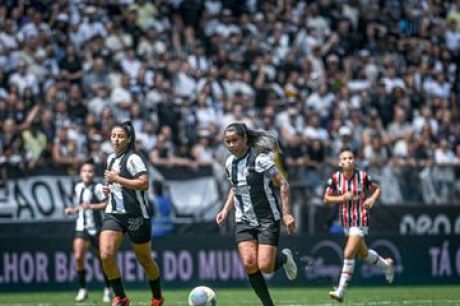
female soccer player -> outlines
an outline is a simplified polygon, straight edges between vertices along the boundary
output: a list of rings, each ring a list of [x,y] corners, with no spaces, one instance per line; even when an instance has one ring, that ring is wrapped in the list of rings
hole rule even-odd
[[[235,236],[239,254],[250,283],[264,306],[274,305],[262,273],[271,273],[283,266],[289,280],[295,279],[297,275],[297,267],[291,251],[287,248],[278,253],[278,248],[280,229],[280,220],[282,219],[287,228],[289,235],[295,231],[295,221],[291,213],[289,198],[289,186],[285,178],[280,174],[275,165],[273,153],[278,147],[277,141],[274,136],[266,132],[250,130],[243,123],[232,123],[224,130],[224,139],[227,148],[232,155],[228,158],[225,165],[228,178],[232,186],[229,192],[227,200],[222,210],[216,215],[217,224],[223,223],[231,211],[235,208],[236,230]],[[279,186],[282,206],[282,212],[280,209],[274,186]]]
[[[73,250],[76,262],[76,269],[79,288],[78,292],[75,298],[75,302],[82,302],[88,298],[88,291],[86,285],[85,257],[90,246],[100,261],[99,250],[99,235],[103,216],[102,211],[107,205],[106,197],[102,191],[102,184],[94,182],[95,171],[93,163],[85,162],[80,169],[80,177],[81,181],[75,186],[75,207],[65,209],[65,214],[70,215],[77,214],[75,238],[73,242]],[[103,302],[110,302],[110,286],[105,274],[104,277],[106,285],[103,294]]]
[[[109,197],[108,205],[106,209],[106,215],[103,221],[100,243],[100,251],[104,269],[110,281],[112,289],[116,295],[112,301],[112,306],[128,306],[131,302],[126,295],[121,281],[120,272],[116,262],[116,255],[126,233],[131,242],[136,256],[146,273],[152,293],[151,306],[159,306],[163,304],[163,300],[160,284],[160,274],[158,266],[151,256],[151,224],[150,220],[151,212],[147,198],[147,190],[149,186],[149,177],[146,165],[142,158],[134,151],[135,141],[135,135],[133,127],[129,121],[114,126],[111,131],[111,142],[115,152],[109,156],[107,162],[108,166],[105,172],[105,178],[107,185],[102,189]]]
[[[384,259],[377,254],[374,250],[367,249],[364,238],[368,231],[368,210],[372,209],[379,197],[381,193],[380,187],[377,186],[366,172],[355,169],[354,159],[354,155],[350,148],[341,148],[339,156],[339,164],[341,171],[336,171],[328,181],[324,199],[325,204],[340,204],[339,211],[340,220],[346,236],[346,242],[344,252],[344,262],[340,277],[339,287],[329,293],[330,297],[342,303],[344,297],[345,291],[353,273],[356,257],[382,269],[388,282],[392,283],[394,276],[393,260],[390,258]]]

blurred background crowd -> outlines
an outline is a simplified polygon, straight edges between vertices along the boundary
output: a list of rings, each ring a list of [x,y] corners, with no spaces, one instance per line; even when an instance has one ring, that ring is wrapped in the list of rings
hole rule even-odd
[[[111,150],[109,133],[112,123],[130,119],[136,130],[139,150],[153,166],[197,168],[204,165],[214,165],[218,180],[225,180],[221,167],[227,154],[222,142],[222,130],[233,121],[243,121],[251,128],[269,130],[278,135],[283,151],[279,161],[294,189],[301,186],[310,202],[319,201],[325,180],[336,165],[337,155],[342,145],[350,145],[356,152],[360,167],[367,169],[384,187],[383,203],[458,204],[460,168],[459,72],[460,54],[460,1],[422,0],[321,0],[315,1],[201,0],[65,0],[51,1],[3,0],[0,5],[0,179],[4,184],[14,172],[26,172],[53,164],[68,168],[69,174],[76,174],[76,165],[89,157],[102,166]]]

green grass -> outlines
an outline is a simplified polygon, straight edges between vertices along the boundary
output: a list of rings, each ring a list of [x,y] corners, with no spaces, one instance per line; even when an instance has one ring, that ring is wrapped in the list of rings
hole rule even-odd
[[[460,305],[460,286],[423,286],[411,287],[407,286],[393,287],[352,287],[348,291],[343,305],[444,305]],[[27,305],[42,306],[60,306],[77,305],[81,306],[94,305],[103,305],[100,290],[93,290],[85,303],[78,303],[73,302],[75,292],[44,292],[22,293],[0,293],[0,305],[17,306]],[[277,306],[330,305],[339,305],[328,297],[329,288],[272,288],[271,293]],[[248,287],[237,289],[217,289],[218,306],[256,306],[260,305],[252,290]],[[166,300],[165,306],[186,305],[188,290],[168,290],[164,292]],[[139,291],[130,290],[128,293],[134,306],[140,305],[149,306],[149,294],[147,290]]]

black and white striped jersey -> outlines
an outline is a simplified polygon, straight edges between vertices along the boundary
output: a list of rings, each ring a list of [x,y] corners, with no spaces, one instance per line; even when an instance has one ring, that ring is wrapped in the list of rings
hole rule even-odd
[[[105,199],[105,196],[102,191],[102,184],[98,183],[99,184],[93,183],[86,185],[82,182],[79,182],[75,187],[75,191],[74,195],[75,197],[74,201],[77,205],[86,204],[102,203]],[[100,230],[102,224],[103,212],[102,210],[83,209],[78,211],[78,216],[76,222],[76,231],[84,231],[86,230],[89,234],[94,235]]]
[[[279,201],[275,194],[275,189],[271,179],[272,176],[276,171],[273,154],[260,153],[253,149],[249,149],[245,156],[238,158],[232,155],[226,160],[226,173],[234,191],[234,201],[236,222],[241,223],[246,223],[252,226],[258,226],[261,220],[279,220],[281,215],[279,207]]]
[[[147,191],[130,189],[122,186],[117,183],[109,182],[109,187],[111,191],[109,194],[109,202],[105,213],[118,214],[127,214],[133,216],[141,216],[144,218],[150,218],[151,212],[147,196]],[[140,176],[144,174],[148,174],[147,166],[141,157],[134,152],[130,151],[117,156],[113,152],[108,158],[108,170],[112,170],[122,177],[130,179],[138,178]]]

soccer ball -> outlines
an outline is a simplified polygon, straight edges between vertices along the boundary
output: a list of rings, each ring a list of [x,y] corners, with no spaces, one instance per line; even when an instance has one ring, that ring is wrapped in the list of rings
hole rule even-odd
[[[217,301],[215,292],[210,288],[205,286],[198,286],[200,287],[195,287],[190,293],[188,299],[188,305],[191,306],[215,306],[217,305]]]

